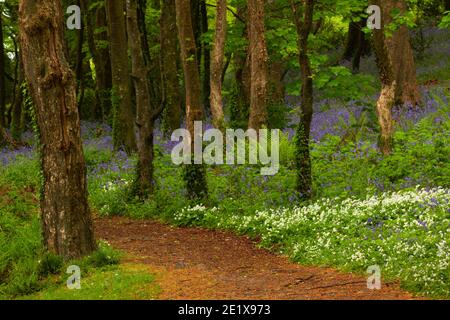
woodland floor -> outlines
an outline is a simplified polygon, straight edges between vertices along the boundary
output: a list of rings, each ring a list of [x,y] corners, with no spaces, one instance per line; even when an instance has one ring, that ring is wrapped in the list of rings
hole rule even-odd
[[[195,228],[178,228],[150,220],[134,220],[118,217],[112,218],[95,218],[96,236],[104,240],[125,253],[125,262],[142,263],[148,266],[148,270],[156,275],[156,280],[162,290],[159,299],[275,299],[416,299],[412,294],[401,290],[398,282],[382,283],[382,290],[369,290],[366,284],[367,278],[363,276],[340,272],[330,268],[303,266],[290,262],[287,258],[257,247],[257,243],[244,236],[237,236],[228,232]]]

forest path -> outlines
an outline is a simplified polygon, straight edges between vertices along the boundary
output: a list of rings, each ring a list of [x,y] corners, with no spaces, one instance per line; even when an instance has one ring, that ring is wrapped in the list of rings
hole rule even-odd
[[[151,220],[135,220],[118,217],[111,218],[95,218],[96,237],[107,241],[116,248],[126,252],[125,261],[147,264],[149,271],[156,274],[156,280],[161,287],[160,299],[298,299],[414,299],[411,294],[399,289],[398,283],[382,283],[382,290],[369,290],[366,285],[367,277],[337,271],[329,268],[304,266],[289,262],[287,258],[256,247],[255,243],[246,237],[235,235],[229,232],[196,228],[177,228]]]

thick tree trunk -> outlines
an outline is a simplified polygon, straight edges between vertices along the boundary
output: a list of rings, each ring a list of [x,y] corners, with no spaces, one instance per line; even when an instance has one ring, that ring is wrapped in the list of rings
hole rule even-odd
[[[0,127],[6,126],[5,125],[5,119],[6,97],[5,74],[5,60],[3,32],[2,17],[2,8],[0,5]]]
[[[310,147],[310,131],[313,112],[313,92],[312,71],[310,61],[308,55],[308,38],[311,32],[313,24],[314,0],[302,0],[303,7],[301,11],[298,4],[291,0],[291,5],[293,10],[295,23],[298,36],[299,58],[299,62],[301,70],[301,81],[302,85],[301,90],[301,117],[297,131],[296,142],[297,190],[302,198],[307,199],[312,196],[312,183],[311,170]]]
[[[175,0],[167,0],[163,2],[161,16],[160,28],[161,53],[160,51],[162,82],[162,87],[165,115],[164,117],[166,129],[173,131],[179,128],[181,124],[181,104],[180,89],[178,77],[177,57],[178,51],[178,45],[176,19]]]
[[[416,71],[413,53],[410,42],[409,30],[406,25],[402,25],[390,36],[384,37],[392,71],[393,76],[397,84],[395,91],[395,104],[407,104],[417,105],[421,103],[421,97],[418,86],[416,76]],[[391,0],[378,0],[373,3],[379,5],[382,10],[382,26],[381,30],[385,31],[385,26],[392,22],[391,11],[398,8],[402,12],[406,12],[407,8],[406,4],[404,0],[397,1]],[[381,32],[376,30],[374,32]]]
[[[142,42],[143,36],[139,28],[137,14],[138,10],[137,5],[135,0],[126,0],[127,12],[127,23],[128,37],[132,63],[132,76],[135,86],[137,112],[136,121],[138,128],[138,159],[136,183],[136,191],[138,196],[143,199],[153,193],[153,134],[152,103],[150,93],[149,72],[149,68],[144,55],[144,46]]]
[[[19,6],[21,47],[25,74],[35,106],[40,135],[42,170],[44,182],[41,201],[41,212],[43,228],[44,242],[48,250],[62,256],[67,259],[75,258],[89,254],[96,248],[90,211],[87,198],[86,170],[81,141],[79,116],[76,102],[75,79],[64,54],[63,25],[63,13],[60,0],[22,0]]]
[[[181,50],[181,58],[183,66],[185,83],[186,97],[186,125],[191,135],[192,141],[192,151],[193,149],[193,142],[195,138],[194,127],[194,121],[203,121],[203,109],[201,103],[200,77],[197,62],[197,56],[195,40],[191,18],[191,8],[189,2],[182,0],[176,0],[176,11],[179,39]],[[201,199],[207,197],[207,191],[206,174],[204,166],[193,164],[186,167],[184,178],[186,182],[188,198],[195,199]]]
[[[214,126],[217,128],[224,129],[224,117],[222,95],[222,75],[224,60],[224,55],[227,27],[227,0],[218,0],[217,5],[216,24],[214,44],[212,55],[210,84],[211,91],[210,98],[211,110]]]
[[[248,3],[249,21],[251,22],[249,27],[250,29],[249,36],[250,40],[251,78],[250,111],[248,128],[259,129],[267,124],[267,112],[268,90],[268,56],[265,38],[264,11],[264,0],[249,0]]]
[[[129,74],[126,29],[126,25],[124,11],[124,0],[106,0],[106,6],[110,44],[110,50],[113,90],[112,94],[113,110],[113,142],[116,149],[124,148],[129,153],[137,149],[136,145],[134,129],[134,119],[132,107],[131,92],[131,86]]]

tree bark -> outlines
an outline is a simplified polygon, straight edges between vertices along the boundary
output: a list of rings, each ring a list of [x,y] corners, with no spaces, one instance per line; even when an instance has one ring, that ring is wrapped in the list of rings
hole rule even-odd
[[[250,26],[249,28],[251,69],[250,100],[250,111],[248,127],[256,130],[261,128],[267,124],[268,77],[268,56],[265,38],[264,11],[264,0],[248,0],[248,7]]]
[[[135,85],[136,103],[137,112],[136,121],[138,128],[138,157],[137,174],[135,184],[137,194],[142,200],[153,193],[153,157],[154,153],[153,148],[153,133],[152,104],[150,93],[149,71],[148,61],[146,61],[144,51],[144,45],[142,42],[143,36],[138,23],[138,10],[136,0],[126,0],[127,14],[127,23],[128,37],[132,63],[132,77]]]
[[[43,189],[40,203],[44,242],[47,249],[67,259],[77,258],[91,253],[96,248],[90,211],[87,198],[86,166],[84,162],[76,97],[76,85],[74,75],[70,68],[65,56],[63,34],[63,13],[60,0],[21,0],[19,8],[21,47],[25,74],[35,106],[40,135],[42,173],[43,177]]]
[[[248,11],[246,6],[238,6],[237,11],[237,16],[241,17],[242,20],[235,18],[235,24],[244,23],[242,37],[247,41],[246,46],[239,51],[233,53],[233,59],[235,70],[235,82],[234,84],[232,100],[230,104],[230,125],[235,128],[239,128],[244,129],[248,127],[248,121],[250,101],[250,47],[248,44],[249,37],[248,16]]]
[[[167,0],[163,2],[161,16],[160,28],[161,53],[160,51],[162,82],[162,87],[165,115],[165,124],[166,128],[172,131],[178,129],[181,124],[181,104],[180,89],[178,77],[177,57],[178,51],[178,46],[175,3],[175,0]]]
[[[217,128],[224,129],[224,118],[222,94],[222,75],[224,60],[224,55],[227,27],[227,0],[218,0],[217,5],[216,24],[214,44],[212,54],[210,84],[211,91],[210,98],[211,110],[214,126]]]
[[[210,85],[211,81],[210,82],[211,68],[211,54],[210,45],[204,41],[201,41],[201,47],[203,59],[203,67],[202,90],[202,101],[205,111],[209,112],[210,108],[210,99],[211,89]],[[209,28],[208,19],[207,9],[206,4],[206,0],[201,0],[200,3],[201,25],[202,36],[207,33]]]
[[[4,44],[3,33],[2,12],[2,8],[0,5],[0,127],[6,126],[5,125],[5,120],[6,96],[5,73],[5,61]]]
[[[126,29],[126,24],[124,12],[124,0],[106,0],[106,8],[108,20],[108,27],[110,43],[110,50],[113,90],[112,94],[113,110],[113,141],[115,149],[124,148],[126,152],[130,153],[137,150],[134,129],[134,119],[132,107],[131,92],[131,84],[129,74]]]
[[[416,76],[416,71],[413,53],[410,42],[409,30],[406,25],[402,25],[390,36],[384,36],[383,40],[386,44],[388,55],[393,76],[397,84],[395,90],[395,104],[408,104],[417,105],[421,104],[421,95],[418,86]],[[404,0],[397,1],[391,0],[378,0],[373,3],[379,5],[382,11],[382,31],[386,31],[385,27],[393,21],[391,14],[393,9],[399,9],[402,14],[408,9]],[[375,33],[382,32],[375,29]],[[382,40],[378,36],[377,40]],[[376,45],[380,48],[380,44]]]
[[[176,0],[176,13],[179,39],[181,50],[181,58],[183,66],[185,83],[186,97],[186,125],[192,139],[192,150],[195,137],[194,128],[194,121],[203,121],[203,108],[201,104],[201,96],[199,71],[197,63],[197,51],[194,34],[192,26],[190,3],[184,0]],[[204,199],[207,195],[206,173],[203,165],[190,164],[186,166],[184,178],[186,183],[188,198],[195,199]]]
[[[380,130],[379,147],[382,153],[386,155],[390,154],[392,151],[393,127],[392,112],[392,108],[396,102],[397,82],[395,69],[393,65],[394,61],[392,60],[390,51],[386,37],[384,27],[379,30],[374,29],[374,34],[373,41],[377,64],[379,71],[380,80],[382,85],[381,93],[376,105],[378,118],[380,126]],[[389,14],[390,9],[383,8],[384,14]],[[374,3],[380,6],[382,5],[382,0]]]
[[[76,85],[76,92],[78,99],[78,106],[80,117],[82,116],[81,110],[84,94],[84,76],[83,71],[84,57],[83,53],[84,35],[84,22],[82,21],[81,29],[77,30],[77,34],[76,39],[77,37],[76,60],[76,64],[75,71],[77,84]],[[77,0],[77,5],[81,8],[81,0]]]
[[[95,67],[95,88],[96,102],[92,112],[94,117],[93,118],[106,120],[110,113],[111,109],[111,90],[112,86],[111,63],[108,46],[106,44],[108,40],[105,5],[100,6],[93,10],[89,10],[89,0],[82,0],[82,9],[86,15],[86,21],[87,41],[90,53],[92,57]],[[95,32],[100,29],[104,29],[105,31]]]
[[[23,115],[22,116],[23,108],[23,100],[22,85],[24,81],[24,72],[22,58],[20,52],[16,57],[18,60],[18,70],[17,89],[15,93],[14,103],[12,107],[11,128],[11,134],[14,140],[19,141],[23,130],[23,121],[22,123]]]
[[[301,8],[298,3],[291,0],[291,4],[294,16],[294,20],[298,36],[299,57],[299,61],[301,72],[301,102],[300,121],[297,129],[296,142],[297,187],[298,192],[302,198],[307,199],[311,198],[312,194],[311,159],[310,158],[310,131],[313,112],[313,90],[312,71],[310,61],[308,55],[308,38],[311,32],[313,24],[313,16],[315,0],[303,0]]]
[[[272,61],[269,65],[269,84],[270,82],[269,98],[270,104],[277,106],[284,103],[285,93],[285,88],[283,83],[283,79],[286,71],[286,67],[284,61]]]

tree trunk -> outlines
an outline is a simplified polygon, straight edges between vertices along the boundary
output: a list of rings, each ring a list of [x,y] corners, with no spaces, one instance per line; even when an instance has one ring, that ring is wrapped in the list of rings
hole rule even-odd
[[[416,71],[413,53],[410,42],[409,30],[406,25],[401,25],[397,31],[393,32],[392,36],[384,36],[384,40],[386,44],[388,55],[393,72],[392,73],[397,84],[395,91],[395,104],[407,104],[417,105],[421,103],[421,97],[416,78]],[[373,3],[379,5],[382,10],[382,26],[381,30],[385,31],[385,26],[392,22],[391,13],[393,9],[399,9],[401,13],[406,12],[407,8],[406,4],[404,0],[397,1],[391,0],[378,0]],[[376,33],[382,32],[375,29]],[[379,41],[382,38],[378,37]]]
[[[202,90],[202,98],[203,96],[202,102],[205,110],[209,112],[210,108],[210,99],[211,89],[210,85],[211,65],[211,52],[209,44],[204,41],[201,42],[201,47],[203,58],[203,67]],[[206,0],[201,0],[200,2],[201,24],[202,36],[208,32],[208,17],[206,4]]]
[[[0,5],[0,127],[6,126],[5,125],[5,119],[6,97],[5,74],[5,64],[4,41],[3,36],[2,13],[2,8]]]
[[[151,98],[154,103],[159,106],[163,104],[163,100],[164,98],[162,88],[161,59],[159,55],[155,54],[150,55],[150,47],[158,46],[161,42],[160,37],[160,33],[155,33],[148,39],[145,21],[146,4],[146,0],[138,0],[138,14],[139,26],[140,26],[143,39],[144,47],[144,53],[150,69],[150,74],[149,74],[152,85],[150,88],[150,92]],[[151,0],[151,7],[155,10],[161,10],[160,0]]]
[[[82,20],[81,29],[77,30],[77,34],[76,63],[75,71],[76,77],[76,92],[78,99],[78,106],[80,117],[81,115],[81,108],[84,92],[84,74],[83,69],[84,57],[83,53],[84,35],[84,24]],[[77,2],[77,6],[81,7],[81,1],[79,0]]]
[[[178,76],[177,57],[178,51],[177,42],[178,44],[177,34],[175,0],[167,0],[163,2],[161,15],[160,30],[161,51],[160,52],[162,80],[162,87],[165,115],[165,129],[169,129],[171,131],[178,129],[181,124],[181,103],[180,90]]]
[[[127,23],[128,37],[132,63],[132,76],[135,85],[136,103],[137,112],[136,121],[138,128],[138,160],[136,182],[136,191],[138,196],[143,199],[153,193],[153,121],[151,113],[153,109],[150,94],[149,71],[148,62],[145,58],[142,40],[144,38],[139,28],[138,19],[138,8],[135,0],[126,0],[127,10]]]
[[[302,11],[298,4],[291,0],[291,4],[294,16],[294,20],[298,36],[299,58],[299,62],[301,70],[301,105],[300,120],[297,131],[296,140],[297,189],[301,198],[308,199],[312,196],[312,183],[311,170],[310,147],[310,131],[313,112],[313,88],[311,64],[308,55],[308,38],[311,32],[313,24],[314,0],[302,0]]]
[[[227,0],[218,0],[217,5],[216,24],[214,44],[212,55],[210,84],[211,92],[210,99],[211,109],[214,126],[217,128],[224,129],[224,117],[222,95],[222,75],[224,60],[224,55],[227,27]]]
[[[81,2],[83,11],[86,15],[86,21],[87,41],[90,53],[92,57],[95,67],[95,88],[96,102],[92,112],[94,116],[94,118],[106,120],[110,113],[111,109],[111,90],[112,86],[111,71],[111,63],[108,46],[104,46],[108,39],[107,30],[106,12],[104,4],[98,7],[94,10],[89,10],[89,4],[88,0],[84,0]],[[104,29],[105,31],[95,32],[100,29]],[[97,44],[102,41],[101,45]]]
[[[264,11],[264,0],[248,0],[248,7],[250,26],[250,30],[249,34],[250,42],[251,66],[250,111],[248,127],[256,130],[261,128],[267,124],[268,76],[268,56],[265,38]]]
[[[271,61],[269,71],[269,84],[270,82],[269,98],[270,104],[277,106],[284,103],[285,93],[285,88],[283,83],[283,79],[286,71],[286,67],[284,61]]]
[[[361,56],[368,53],[368,43],[363,28],[367,23],[367,19],[362,19],[358,21],[351,21],[349,24],[349,28],[348,32],[346,45],[342,60],[352,61],[352,68],[354,73],[359,72]],[[354,14],[359,14],[358,12]]]
[[[394,65],[391,65],[395,62],[390,58],[390,50],[388,47],[388,41],[385,34],[384,27],[379,30],[375,29],[373,39],[374,49],[382,87],[380,96],[377,102],[377,113],[380,126],[380,132],[379,147],[383,154],[387,155],[392,152],[393,125],[392,114],[392,107],[395,105],[397,88],[398,84],[396,78]],[[377,5],[381,6],[383,1],[378,1]],[[383,11],[386,15],[390,10],[385,12],[383,7]]]
[[[79,117],[76,100],[76,85],[74,76],[65,57],[63,34],[63,13],[60,0],[21,0],[19,6],[21,46],[25,74],[35,106],[40,135],[42,173],[44,182],[41,200],[41,215],[43,227],[44,243],[48,250],[62,256],[66,259],[77,258],[91,253],[96,247],[91,216],[87,198],[86,168],[83,156]]]
[[[176,11],[179,39],[181,50],[181,58],[183,66],[185,83],[186,97],[186,125],[191,135],[192,141],[192,150],[195,137],[194,130],[194,121],[203,121],[203,109],[201,103],[200,77],[197,62],[197,56],[195,40],[192,24],[190,3],[184,0],[176,0]],[[192,164],[186,166],[184,177],[187,187],[187,196],[191,199],[204,199],[207,195],[206,171],[203,165]]]
[[[344,50],[343,56],[342,59],[343,60],[351,61],[359,45],[360,37],[360,35],[362,31],[362,21],[350,21],[349,23],[347,35],[346,46]]]
[[[11,134],[14,140],[18,141],[21,139],[21,135],[23,130],[23,125],[22,121],[23,117],[22,113],[23,111],[23,102],[22,85],[24,81],[24,72],[22,58],[20,52],[16,57],[18,60],[18,70],[17,89],[15,93],[14,103],[12,107],[11,128]]]
[[[235,69],[235,82],[233,92],[232,100],[230,104],[230,125],[235,128],[239,128],[244,129],[248,127],[248,121],[250,101],[250,47],[248,44],[249,33],[248,18],[248,9],[244,6],[239,6],[237,9],[237,15],[244,20],[244,25],[242,37],[246,40],[247,44],[242,50],[233,53],[233,57]],[[242,23],[237,17],[235,20],[235,24]]]
[[[124,12],[124,0],[106,0],[106,6],[110,44],[110,50],[113,90],[112,94],[113,110],[113,141],[115,149],[120,149],[122,146],[129,154],[137,149],[135,140],[134,125],[134,119],[132,107],[131,92],[131,86],[129,74],[126,29],[126,24]]]

